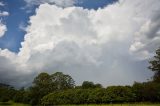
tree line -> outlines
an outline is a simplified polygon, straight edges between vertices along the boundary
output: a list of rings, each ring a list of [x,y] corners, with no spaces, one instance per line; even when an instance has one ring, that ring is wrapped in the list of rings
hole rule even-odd
[[[141,82],[136,82],[131,86],[109,86],[105,88],[100,84],[96,84],[90,81],[84,81],[81,86],[77,86],[76,87],[75,82],[71,76],[64,74],[61,72],[57,72],[53,74],[44,73],[44,72],[39,74],[38,76],[34,78],[32,86],[28,88],[15,89],[15,88],[6,84],[4,84],[0,83],[0,102],[6,102],[10,100],[14,101],[15,102],[24,103],[34,105],[52,105],[73,104],[95,104],[116,103],[120,103],[147,102],[159,102],[160,100],[160,49],[159,49],[157,50],[156,51],[156,55],[150,60],[149,61],[150,65],[148,68],[155,72],[152,80],[151,80],[147,82],[139,83]]]

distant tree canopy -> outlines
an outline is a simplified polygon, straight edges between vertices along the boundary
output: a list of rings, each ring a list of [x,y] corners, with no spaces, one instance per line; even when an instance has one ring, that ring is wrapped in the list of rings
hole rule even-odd
[[[12,99],[13,95],[15,94],[15,90],[13,89],[14,88],[9,85],[0,83],[0,102],[5,102],[11,99]]]
[[[74,87],[75,85],[75,83],[71,76],[63,74],[62,72],[57,72],[55,73],[51,75],[50,75],[47,73],[41,73],[35,78],[33,82],[33,86],[31,87],[30,88],[31,93],[30,97],[32,98],[31,104],[35,104],[40,103],[41,98],[46,95],[52,92],[57,91],[68,89],[70,89]]]
[[[160,101],[160,84],[152,82],[143,83],[139,83],[135,82],[136,83],[132,86],[110,86],[106,88],[90,88],[86,89],[80,88],[65,90],[51,93],[43,97],[41,103],[43,105],[55,105],[74,104],[96,104],[115,103],[138,102],[153,102]]]
[[[102,88],[102,85],[100,84],[94,84],[93,82],[89,81],[85,81],[82,83],[82,87],[83,89],[96,88]]]
[[[71,76],[67,75],[65,75],[61,72],[57,72],[53,74],[50,76],[52,82],[55,87],[55,90],[62,90],[74,88],[75,84],[75,82],[72,78]]]
[[[132,91],[131,87],[119,86],[112,86],[114,87],[109,87],[105,89],[104,88],[86,89],[77,89],[67,90],[59,92],[55,92],[45,96],[42,98],[42,102],[40,102],[44,105],[55,105],[72,104],[97,104],[108,103],[112,102],[117,103],[128,102],[128,101],[132,102],[134,98],[132,97],[134,96]]]
[[[153,59],[149,61],[150,64],[149,69],[150,69],[155,72],[153,79],[155,81],[160,82],[160,48],[158,49],[157,49],[155,53],[157,54],[153,57]]]

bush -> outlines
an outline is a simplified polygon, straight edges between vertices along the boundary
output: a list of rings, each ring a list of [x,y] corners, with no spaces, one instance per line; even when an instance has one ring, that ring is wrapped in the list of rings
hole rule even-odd
[[[114,87],[109,87],[106,89],[102,88],[92,89],[73,89],[62,91],[52,93],[43,97],[41,101],[42,105],[54,105],[71,104],[98,104],[114,102],[115,103],[130,102],[134,100],[134,95],[131,88],[130,87],[116,86],[112,86]]]

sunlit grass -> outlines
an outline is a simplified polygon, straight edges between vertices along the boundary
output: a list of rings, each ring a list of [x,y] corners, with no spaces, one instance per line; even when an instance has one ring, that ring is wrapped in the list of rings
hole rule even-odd
[[[160,106],[160,104],[84,104],[82,105],[76,105],[79,106]],[[11,102],[3,103],[0,102],[0,106],[32,106],[27,104],[15,103]],[[61,105],[64,106],[76,106],[74,105]],[[58,106],[60,106],[59,104]]]
[[[27,104],[16,103],[10,102],[6,102],[4,103],[0,102],[0,106],[31,106]]]
[[[88,105],[87,104],[85,105],[77,105],[80,106],[160,106],[160,104],[98,104],[100,105],[96,104],[92,104]],[[65,106],[76,106],[74,105],[62,105]]]

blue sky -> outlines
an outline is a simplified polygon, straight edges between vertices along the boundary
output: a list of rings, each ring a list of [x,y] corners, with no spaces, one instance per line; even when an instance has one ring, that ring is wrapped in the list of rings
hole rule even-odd
[[[22,26],[26,27],[28,24],[29,17],[35,13],[35,9],[39,6],[35,5],[29,7],[25,6],[27,5],[25,1],[21,0],[1,0],[5,5],[5,6],[0,8],[3,11],[7,11],[9,12],[9,16],[5,17],[6,18],[1,17],[4,23],[6,23],[7,28],[7,32],[5,34],[1,39],[0,37],[0,48],[3,49],[7,48],[8,49],[11,51],[16,52],[16,53],[19,52],[19,48],[21,47],[21,43],[24,39],[25,31],[19,27],[21,26],[24,27]],[[114,3],[117,0],[78,0],[76,4],[74,5],[85,8],[86,9],[96,9],[105,7],[106,5]]]
[[[24,34],[25,32],[19,28],[19,26],[22,22],[24,25],[27,24],[27,20],[29,19],[29,14],[26,13],[26,10],[22,9],[21,8],[25,6],[25,2],[21,0],[5,0],[5,7],[4,5],[3,10],[7,11],[9,12],[9,16],[8,16],[3,20],[6,24],[8,30],[7,31],[3,37],[1,38],[0,39],[0,48],[5,49],[3,48],[7,48],[12,51],[17,52],[18,52],[20,46],[20,42],[23,40]]]

